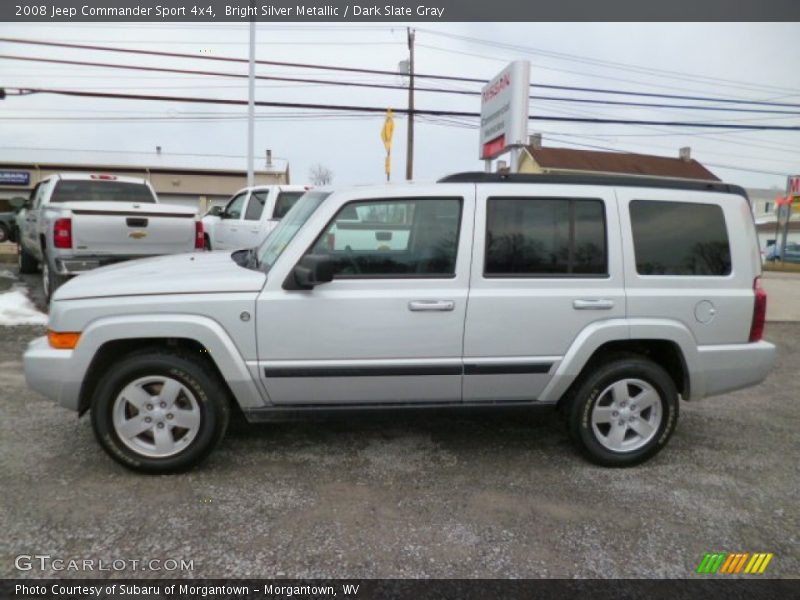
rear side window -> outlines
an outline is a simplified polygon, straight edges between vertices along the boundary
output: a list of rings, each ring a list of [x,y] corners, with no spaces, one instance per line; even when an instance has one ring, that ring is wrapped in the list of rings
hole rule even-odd
[[[602,276],[607,274],[606,229],[604,203],[597,199],[498,197],[487,199],[487,227],[484,275],[488,277]]]
[[[275,219],[281,219],[294,205],[297,201],[305,192],[303,191],[295,191],[293,192],[282,192],[278,194],[275,205],[273,217]]]
[[[59,180],[56,184],[49,202],[107,201],[131,202],[140,203],[155,203],[155,199],[149,188],[143,184],[104,180]]]
[[[630,211],[637,272],[643,275],[723,276],[731,274],[731,257],[727,230],[723,212],[720,206],[708,204],[644,200],[635,200],[630,203]]]

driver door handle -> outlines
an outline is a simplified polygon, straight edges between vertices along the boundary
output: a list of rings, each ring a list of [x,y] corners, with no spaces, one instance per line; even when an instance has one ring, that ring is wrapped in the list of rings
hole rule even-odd
[[[409,310],[417,312],[418,311],[436,311],[438,312],[453,311],[455,307],[455,302],[450,300],[418,300],[409,302],[408,306]]]

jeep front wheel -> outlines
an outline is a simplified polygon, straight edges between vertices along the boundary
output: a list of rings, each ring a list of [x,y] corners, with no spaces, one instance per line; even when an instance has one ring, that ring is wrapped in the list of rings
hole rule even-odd
[[[568,408],[568,425],[571,437],[578,447],[591,461],[604,466],[631,466],[645,461],[661,450],[675,430],[678,416],[678,395],[674,382],[666,371],[654,362],[640,357],[618,359],[600,366],[579,384]]]
[[[110,456],[125,466],[135,470],[152,473],[166,473],[183,471],[201,462],[223,437],[229,420],[229,405],[226,392],[217,379],[200,360],[188,354],[151,351],[131,355],[112,365],[97,385],[91,404],[92,423],[97,439]]]

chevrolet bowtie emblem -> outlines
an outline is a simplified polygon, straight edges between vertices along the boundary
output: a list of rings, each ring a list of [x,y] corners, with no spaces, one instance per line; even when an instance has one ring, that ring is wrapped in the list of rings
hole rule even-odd
[[[140,239],[146,237],[147,233],[143,231],[133,231],[128,234],[129,238]]]

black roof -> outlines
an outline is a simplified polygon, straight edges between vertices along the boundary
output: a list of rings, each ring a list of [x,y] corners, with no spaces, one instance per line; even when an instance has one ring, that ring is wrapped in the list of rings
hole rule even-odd
[[[643,176],[592,174],[558,174],[510,173],[484,172],[477,171],[452,174],[439,179],[437,183],[551,183],[595,185],[610,185],[622,187],[646,187],[683,190],[720,192],[736,194],[748,198],[746,191],[741,186],[714,181],[673,179]]]

